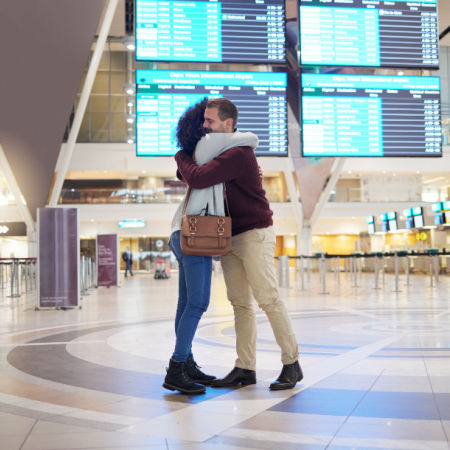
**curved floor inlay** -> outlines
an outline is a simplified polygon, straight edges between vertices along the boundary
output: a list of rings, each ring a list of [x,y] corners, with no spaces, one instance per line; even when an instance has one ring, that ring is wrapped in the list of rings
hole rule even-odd
[[[161,387],[163,376],[126,369],[129,360],[136,360],[135,356],[122,354],[120,362],[123,368],[111,368],[76,358],[67,352],[66,347],[72,340],[97,331],[110,330],[120,331],[125,328],[131,327],[135,324],[124,324],[126,325],[107,326],[59,333],[30,341],[28,345],[17,346],[8,353],[7,360],[14,367],[33,376],[61,383],[93,390],[143,398],[161,398],[166,392]],[[191,401],[201,401],[221,395],[222,391],[218,390],[210,390],[207,395],[193,397]],[[146,324],[151,327],[151,322]],[[35,364],[37,359],[40,364]]]
[[[447,280],[432,290],[416,278],[414,289],[396,294],[394,302],[391,290],[375,291],[361,286],[372,281],[370,277],[362,278],[358,289],[343,286],[326,296],[298,291],[295,287],[280,291],[286,300],[300,347],[300,360],[305,377],[294,390],[274,392],[268,390],[269,383],[278,376],[281,366],[279,349],[265,315],[258,311],[257,385],[237,389],[207,389],[206,394],[190,397],[164,390],[161,385],[174,343],[173,318],[176,295],[176,277],[161,282],[139,275],[129,280],[119,289],[99,289],[91,293],[81,310],[35,312],[32,307],[23,310],[24,323],[0,319],[9,330],[0,335],[0,438],[9,450],[119,449],[148,448],[165,450],[195,447],[235,450],[239,448],[306,449],[360,448],[435,449],[447,448],[450,434],[450,315]],[[222,279],[215,277],[213,283],[211,308],[200,324],[194,344],[194,356],[206,372],[224,375],[233,367],[235,359],[233,316],[225,295]]]

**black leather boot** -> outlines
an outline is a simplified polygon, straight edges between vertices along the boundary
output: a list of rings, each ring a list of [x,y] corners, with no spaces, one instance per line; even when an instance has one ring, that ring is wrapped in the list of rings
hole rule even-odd
[[[177,390],[184,394],[199,394],[204,392],[206,388],[203,385],[195,383],[190,377],[187,372],[186,367],[186,363],[182,362],[178,362],[171,359],[169,363],[169,367],[167,369],[167,373],[163,385],[166,389],[173,390],[171,391]]]
[[[283,390],[290,389],[294,388],[297,382],[303,380],[303,374],[298,361],[291,364],[284,365],[280,374],[277,380],[273,382],[270,386],[270,390]]]
[[[189,376],[195,383],[199,383],[205,385],[209,385],[212,381],[216,379],[216,377],[212,375],[206,374],[201,371],[200,368],[192,357],[188,357],[186,364],[186,371]]]
[[[256,372],[253,370],[244,369],[235,367],[230,373],[223,378],[215,380],[211,382],[211,387],[219,388],[230,387],[236,386],[240,384],[243,386],[254,384],[256,384]]]

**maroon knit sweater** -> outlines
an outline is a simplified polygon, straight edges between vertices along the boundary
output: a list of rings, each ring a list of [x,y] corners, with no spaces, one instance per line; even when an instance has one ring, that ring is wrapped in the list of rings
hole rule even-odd
[[[272,215],[262,184],[257,161],[253,149],[246,147],[234,147],[224,152],[209,162],[200,166],[196,165],[190,156],[181,150],[174,156],[183,180],[192,188],[201,189],[220,183],[225,182],[230,215],[232,219],[232,234],[235,235],[256,228],[265,228],[273,224]]]

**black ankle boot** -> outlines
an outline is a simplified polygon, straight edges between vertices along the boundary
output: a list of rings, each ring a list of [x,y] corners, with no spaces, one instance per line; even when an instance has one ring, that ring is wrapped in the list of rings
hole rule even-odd
[[[209,385],[212,381],[216,379],[216,377],[211,375],[206,374],[202,372],[197,364],[192,357],[188,357],[186,364],[186,370],[188,375],[195,383],[199,383],[205,385]]]
[[[256,384],[256,372],[253,370],[244,369],[235,367],[230,373],[223,378],[215,380],[211,382],[211,386],[217,388],[231,387],[236,386],[240,384],[243,386],[249,385]]]
[[[270,390],[283,390],[290,389],[294,388],[297,382],[302,380],[303,376],[299,363],[297,361],[291,364],[284,365],[280,374],[277,380],[270,385]]]
[[[203,385],[195,383],[190,377],[187,372],[186,367],[186,363],[182,362],[178,362],[171,359],[169,363],[169,367],[167,369],[167,374],[163,383],[163,387],[172,391],[177,390],[185,394],[199,394],[204,392],[206,388]]]

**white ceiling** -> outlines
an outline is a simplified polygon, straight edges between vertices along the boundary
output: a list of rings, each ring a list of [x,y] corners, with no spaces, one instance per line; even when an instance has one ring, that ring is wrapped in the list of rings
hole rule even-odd
[[[445,30],[450,24],[450,0],[438,0],[438,11],[439,29],[439,33]],[[440,43],[440,45],[445,45],[450,46],[450,32]]]
[[[119,0],[114,18],[110,28],[109,36],[116,36],[120,37],[125,36],[125,0]],[[103,22],[104,13],[106,12],[104,7],[103,13],[99,22],[99,26],[96,34],[98,35],[100,31],[100,27]]]

